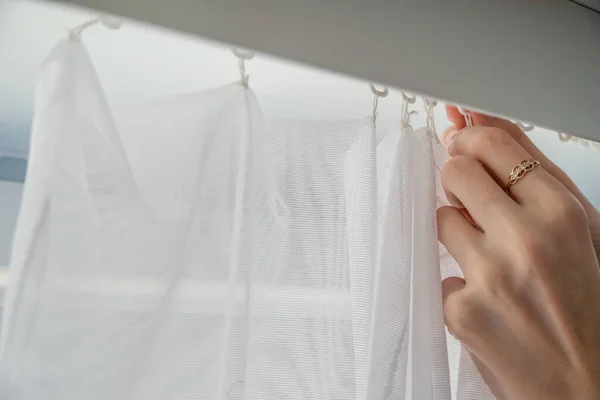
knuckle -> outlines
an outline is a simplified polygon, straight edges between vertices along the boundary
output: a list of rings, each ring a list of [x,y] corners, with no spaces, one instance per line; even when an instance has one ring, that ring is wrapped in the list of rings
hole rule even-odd
[[[493,127],[485,127],[475,135],[473,135],[473,148],[475,153],[479,155],[489,154],[492,151],[497,151],[499,147],[502,147],[507,145],[511,139],[510,134],[501,129]]]
[[[587,224],[587,215],[581,203],[568,193],[562,193],[556,196],[552,201],[552,206],[553,212],[548,214],[548,217],[553,225],[562,230],[571,224]]]
[[[468,336],[476,330],[477,322],[477,318],[479,307],[477,302],[473,296],[469,295],[461,295],[446,303],[444,307],[445,318],[449,327],[457,338],[462,339]]]
[[[467,156],[460,155],[451,158],[444,164],[441,170],[442,182],[449,182],[461,177],[465,175],[463,174],[478,164],[477,161]]]
[[[496,268],[496,270],[488,270],[488,271],[484,285],[484,293],[492,298],[492,302],[499,299],[504,300],[514,297],[516,286],[513,277],[508,273],[506,268]]]
[[[454,207],[450,206],[443,206],[439,208],[438,208],[436,212],[437,216],[438,227],[445,224],[446,221],[451,221],[456,211]]]
[[[452,236],[453,226],[453,222],[455,210],[449,206],[442,206],[437,211],[437,227],[438,239],[442,244],[447,243],[447,239]]]

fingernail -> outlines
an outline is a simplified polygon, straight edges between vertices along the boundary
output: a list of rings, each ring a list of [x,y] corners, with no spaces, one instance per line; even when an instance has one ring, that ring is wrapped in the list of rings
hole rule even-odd
[[[440,139],[443,145],[447,148],[455,137],[456,137],[459,131],[455,129],[454,130],[450,130],[443,133]]]

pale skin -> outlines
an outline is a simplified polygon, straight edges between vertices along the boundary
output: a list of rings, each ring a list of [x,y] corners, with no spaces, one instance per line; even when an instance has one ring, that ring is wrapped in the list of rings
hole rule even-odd
[[[442,169],[442,183],[452,206],[438,209],[439,239],[461,267],[465,278],[446,278],[442,284],[445,322],[448,328],[470,353],[488,386],[498,399],[590,400],[600,398],[600,271],[598,259],[600,252],[600,214],[564,172],[543,155],[520,129],[509,121],[473,113],[474,127],[465,127],[464,118],[455,107],[446,107],[447,115],[453,125],[441,136],[451,157]],[[505,192],[508,176],[515,165],[529,158],[541,163]]]

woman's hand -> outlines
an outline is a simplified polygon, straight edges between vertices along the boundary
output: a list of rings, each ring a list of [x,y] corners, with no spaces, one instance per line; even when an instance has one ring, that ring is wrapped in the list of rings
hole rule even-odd
[[[600,218],[597,211],[566,175],[546,158],[515,125],[507,121],[474,114],[475,126],[446,134],[450,159],[442,168],[442,181],[450,202],[456,207],[444,207],[438,210],[439,239],[460,265],[466,279],[450,278],[443,281],[444,314],[448,328],[469,351],[492,392],[500,399],[600,399],[600,272],[597,255],[600,248]],[[530,159],[538,160],[542,165],[531,170],[505,192],[508,175],[517,164]],[[446,113],[459,130],[463,128],[462,117],[455,108],[450,107]],[[460,208],[465,208],[475,221],[475,226],[466,219]]]
[[[538,149],[524,132],[516,125],[510,121],[481,114],[475,113],[471,113],[473,120],[475,126],[484,126],[495,127],[505,131],[510,134],[513,139],[535,159],[540,162],[544,169],[551,175],[564,185],[580,202],[584,208],[588,217],[588,224],[598,259],[600,260],[600,213],[584,195],[570,178]],[[446,106],[446,113],[448,118],[452,124],[442,135],[442,140],[446,146],[451,142],[453,138],[460,130],[466,126],[464,117],[455,106]]]

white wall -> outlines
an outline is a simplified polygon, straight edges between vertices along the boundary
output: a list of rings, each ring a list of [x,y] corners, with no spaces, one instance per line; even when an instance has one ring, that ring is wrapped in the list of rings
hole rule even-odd
[[[8,265],[13,234],[19,207],[21,200],[23,185],[20,183],[0,181],[0,267]]]

